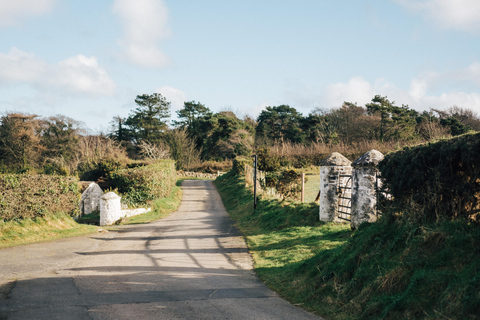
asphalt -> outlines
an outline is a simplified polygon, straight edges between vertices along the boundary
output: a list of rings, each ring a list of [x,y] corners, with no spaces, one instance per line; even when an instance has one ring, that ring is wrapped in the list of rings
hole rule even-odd
[[[253,270],[253,262],[243,238],[228,217],[219,195],[211,181],[191,180],[183,182],[184,198],[178,211],[166,218],[150,224],[124,226],[115,231],[103,232],[88,236],[10,248],[0,249],[0,319],[208,319],[322,319],[288,303],[258,280]]]

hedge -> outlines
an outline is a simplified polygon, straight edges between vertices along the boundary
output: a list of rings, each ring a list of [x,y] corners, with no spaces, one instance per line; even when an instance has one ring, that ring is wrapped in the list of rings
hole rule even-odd
[[[175,161],[171,160],[160,160],[154,164],[138,167],[118,170],[111,173],[109,178],[112,188],[117,190],[122,196],[122,202],[130,206],[134,206],[143,205],[150,201],[161,198],[167,197],[171,192],[176,182],[176,178]]]
[[[252,158],[240,157],[236,157],[233,161],[233,167],[232,169],[235,174],[244,174],[245,169],[245,165],[248,165],[253,166],[253,156]]]
[[[406,215],[425,221],[437,221],[443,218],[449,219],[462,217],[475,220],[480,211],[480,132],[468,134],[432,143],[411,147],[407,147],[400,151],[386,155],[384,160],[378,164],[387,189],[391,192],[393,206],[404,211]]]
[[[0,219],[6,220],[18,220],[28,218],[42,217],[49,213],[64,212],[76,217],[79,213],[80,188],[79,190],[78,178],[72,177],[45,175],[5,174],[0,176]]]

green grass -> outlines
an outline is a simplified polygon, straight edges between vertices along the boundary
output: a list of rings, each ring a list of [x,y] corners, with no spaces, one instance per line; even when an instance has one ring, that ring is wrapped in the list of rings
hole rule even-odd
[[[163,218],[167,216],[173,212],[177,210],[180,205],[182,198],[182,189],[176,185],[172,190],[171,196],[164,198],[155,200],[152,205],[152,210],[146,213],[135,216],[130,217],[121,219],[118,224],[122,225],[125,224],[141,224],[150,222],[158,220]]]
[[[470,224],[464,221],[445,221],[437,224],[413,225],[396,215],[387,215],[375,223],[362,225],[353,233],[349,226],[318,222],[318,206],[314,204],[304,204],[260,198],[257,209],[253,211],[253,198],[250,190],[245,189],[243,178],[229,174],[217,179],[216,184],[227,209],[246,236],[248,245],[255,260],[255,268],[260,278],[269,286],[291,302],[332,320],[339,319],[480,319],[480,228],[478,224]]]
[[[306,180],[305,185],[305,202],[314,202],[316,197],[317,197],[320,187],[320,176],[321,175],[318,174],[314,175],[306,175],[307,182]]]
[[[88,225],[79,224],[72,218],[68,215],[63,213],[58,213],[56,214],[50,214],[43,217],[39,217],[32,219],[26,219],[11,221],[6,221],[0,220],[0,248],[26,244],[30,243],[46,241],[89,234],[97,231],[97,227]]]

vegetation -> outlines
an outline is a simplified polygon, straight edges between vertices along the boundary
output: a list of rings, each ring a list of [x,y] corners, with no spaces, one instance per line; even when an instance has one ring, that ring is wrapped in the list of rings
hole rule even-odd
[[[238,160],[230,173],[218,178],[216,184],[227,209],[247,238],[249,248],[255,260],[255,269],[262,280],[288,300],[330,319],[476,319],[480,313],[480,295],[478,291],[480,264],[480,230],[477,224],[460,217],[435,221],[412,219],[398,210],[385,211],[380,221],[371,224],[365,223],[353,232],[348,225],[318,222],[318,205],[276,200],[261,195],[254,211],[252,191],[245,187],[245,180],[240,174],[243,162]],[[459,140],[453,139],[452,144]]]
[[[26,244],[35,242],[48,241],[58,239],[83,235],[99,231],[95,225],[99,224],[100,217],[98,211],[75,220],[69,215],[61,212],[53,214],[49,213],[42,217],[28,218],[17,220],[6,221],[0,220],[0,248]],[[180,204],[182,196],[182,192],[178,185],[173,187],[171,194],[166,197],[160,199],[156,199],[152,204],[152,211],[141,215],[135,216],[121,220],[118,224],[137,224],[151,222],[165,217],[177,210]]]
[[[163,198],[159,198],[152,202],[152,210],[146,213],[139,215],[121,219],[116,223],[120,225],[133,224],[141,224],[150,222],[158,220],[163,218],[176,211],[180,205],[182,197],[182,190],[179,186],[178,180],[177,185],[173,187],[171,193],[167,196]],[[99,223],[99,216],[97,221]]]
[[[387,205],[391,208],[401,209],[403,215],[420,223],[427,222],[435,222],[441,220],[459,218],[478,220],[480,209],[480,167],[479,163],[480,155],[480,133],[468,134],[432,143],[410,147],[406,147],[400,151],[388,154],[379,165],[382,176],[385,181],[385,187],[392,195],[392,201],[388,201]]]
[[[79,215],[79,187],[77,178],[72,177],[41,175],[11,174],[6,175],[0,175],[0,221],[19,220],[27,218],[45,217],[46,213],[52,213],[65,212],[74,217]]]
[[[78,224],[69,214],[63,213],[57,213],[55,214],[48,214],[42,217],[28,218],[17,220],[4,221],[0,219],[0,248],[26,244],[30,243],[46,241],[69,237],[79,236],[97,231],[97,227],[83,224]]]
[[[167,120],[170,116],[169,110],[170,104],[161,94],[155,93],[151,95],[143,94],[136,97],[135,102],[138,106],[124,122],[125,128],[119,128],[118,133],[118,139],[129,140],[139,144],[142,141],[148,141],[154,143],[160,141],[167,128]]]
[[[146,166],[117,170],[110,173],[108,178],[110,186],[119,192],[122,197],[122,202],[132,207],[144,205],[154,200],[163,198],[169,196],[175,184],[176,180],[175,162],[171,160],[160,160],[155,163]]]
[[[328,154],[335,151],[353,159],[374,148],[384,153],[409,145],[464,133],[470,130],[480,130],[480,118],[473,111],[455,106],[445,111],[434,109],[428,112],[421,112],[404,105],[400,107],[386,97],[374,96],[371,102],[362,107],[348,101],[338,108],[330,110],[315,109],[305,117],[293,107],[287,105],[267,106],[255,120],[246,115],[242,120],[229,110],[214,113],[204,104],[194,101],[186,101],[181,109],[177,111],[178,120],[172,122],[173,128],[169,128],[170,104],[160,93],[136,95],[136,107],[127,118],[115,117],[112,121],[112,128],[107,135],[88,135],[82,124],[64,116],[45,118],[34,115],[15,113],[5,113],[0,119],[0,172],[7,173],[31,172],[62,175],[75,175],[85,179],[99,180],[102,176],[102,163],[119,163],[123,165],[132,160],[157,159],[175,159],[177,170],[195,170],[202,166],[202,162],[231,160],[238,156],[248,156],[261,153],[271,157],[273,168],[286,167],[298,168],[315,164]]]
[[[259,276],[270,286],[292,301],[331,319],[409,319],[442,318],[477,319],[480,312],[480,248],[480,232],[478,227],[479,199],[479,135],[473,133],[453,139],[420,146],[415,145],[480,130],[480,118],[470,110],[454,107],[444,111],[435,109],[420,112],[405,105],[399,106],[384,96],[375,96],[365,107],[349,102],[333,110],[314,110],[305,117],[289,105],[267,106],[255,120],[247,116],[241,119],[231,111],[212,112],[200,102],[190,101],[177,111],[178,119],[168,128],[170,103],[159,93],[137,95],[135,101],[138,107],[126,118],[114,117],[112,130],[106,135],[88,135],[82,124],[63,116],[44,118],[32,114],[6,113],[0,117],[0,234],[0,247],[91,232],[94,227],[77,225],[72,219],[78,199],[78,179],[98,182],[102,187],[119,191],[131,206],[153,201],[153,213],[127,219],[120,223],[139,223],[156,219],[178,207],[180,190],[174,184],[175,170],[195,170],[209,172],[232,170],[217,180],[217,185],[228,210],[246,236]],[[290,183],[298,180],[298,172],[291,169],[315,165],[334,150],[353,160],[369,150],[376,149],[385,154],[402,148],[401,152],[388,155],[380,167],[388,189],[394,194],[393,200],[378,223],[362,225],[353,233],[349,226],[318,222],[318,205],[313,203],[301,204],[287,198],[282,200],[260,196],[257,209],[253,211],[253,196],[240,175],[246,163],[251,164],[251,157],[231,163],[238,156],[259,155],[260,170],[282,172],[268,174],[268,183],[289,193]],[[94,214],[83,221],[99,219]]]

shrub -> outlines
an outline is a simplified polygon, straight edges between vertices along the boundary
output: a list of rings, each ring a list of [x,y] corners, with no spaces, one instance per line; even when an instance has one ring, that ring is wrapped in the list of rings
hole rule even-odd
[[[80,198],[78,179],[74,177],[57,176],[47,175],[32,175],[10,174],[8,175],[0,175],[0,219],[7,220],[15,220],[29,218],[42,217],[49,213],[65,212],[76,217],[79,213],[78,206]]]
[[[175,185],[176,181],[175,161],[171,160],[161,160],[151,165],[118,170],[111,173],[108,181],[112,187],[122,194],[122,202],[130,206],[144,205],[150,201],[168,196]]]
[[[281,162],[281,158],[280,156],[276,154],[271,152],[268,148],[261,148],[257,150],[258,160],[258,169],[262,171],[278,171],[282,166],[283,165],[289,165]]]
[[[388,154],[379,165],[383,179],[393,196],[392,204],[397,208],[404,211],[404,215],[420,221],[437,221],[443,218],[449,219],[459,217],[474,219],[480,213],[480,133],[469,134],[437,142],[411,147],[407,147],[400,151]]]
[[[285,171],[273,172],[267,172],[265,178],[265,183],[267,187],[271,187],[275,188],[278,193],[282,194],[284,198],[290,198],[294,199],[299,200],[301,195],[301,180],[302,174],[294,170],[283,170]]]
[[[232,170],[235,174],[240,175],[244,175],[245,165],[250,165],[251,167],[253,163],[253,159],[252,158],[240,157],[236,157],[233,162],[233,166]]]

